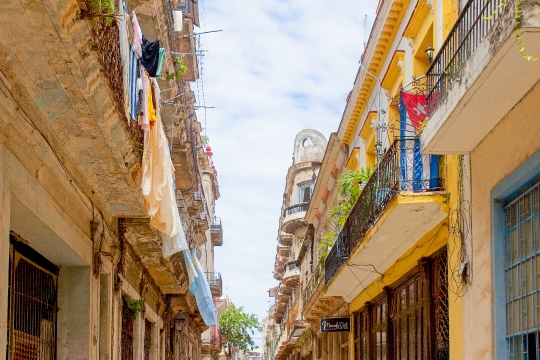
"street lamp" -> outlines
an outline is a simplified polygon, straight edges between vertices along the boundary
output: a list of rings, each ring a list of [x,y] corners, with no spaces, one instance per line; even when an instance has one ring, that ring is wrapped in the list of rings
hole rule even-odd
[[[179,312],[175,315],[174,320],[175,328],[176,332],[180,332],[184,330],[186,322],[186,319],[182,311],[177,311]]]
[[[430,63],[433,61],[434,52],[434,48],[430,45],[428,45],[428,46],[425,51],[425,52]]]

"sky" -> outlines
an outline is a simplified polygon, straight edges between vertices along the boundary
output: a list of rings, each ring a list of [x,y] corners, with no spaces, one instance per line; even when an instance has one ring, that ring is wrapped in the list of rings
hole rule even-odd
[[[196,114],[209,139],[219,183],[221,196],[216,202],[216,215],[222,218],[224,243],[222,247],[216,247],[215,259],[216,271],[222,272],[224,293],[231,301],[262,319],[267,316],[269,304],[268,289],[278,284],[273,275],[279,220],[287,171],[292,162],[294,139],[297,133],[304,129],[317,129],[328,139],[331,132],[336,131],[346,104],[346,98],[353,85],[362,51],[375,15],[376,1],[358,0],[307,1],[301,0],[199,0],[201,27],[194,32],[218,30],[224,31],[201,36],[201,50],[205,51],[201,61],[201,79],[192,86],[200,105],[215,108],[199,109]],[[367,34],[364,34],[364,19],[367,15]]]

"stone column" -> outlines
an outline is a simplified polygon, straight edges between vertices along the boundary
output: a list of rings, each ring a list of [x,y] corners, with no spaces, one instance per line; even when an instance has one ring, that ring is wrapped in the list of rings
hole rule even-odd
[[[5,158],[5,153],[7,150],[4,145],[7,137],[0,132],[0,335],[0,349],[6,349],[7,347],[8,302],[8,287],[9,245],[10,217],[10,193],[6,179],[4,178],[4,174],[8,171]],[[0,360],[6,360],[6,351],[0,351]]]

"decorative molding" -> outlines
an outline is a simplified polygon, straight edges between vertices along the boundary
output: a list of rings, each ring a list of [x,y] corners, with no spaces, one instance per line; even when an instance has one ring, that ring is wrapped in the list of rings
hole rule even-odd
[[[409,44],[410,50],[411,48],[411,53],[414,53],[414,39],[412,38],[407,38]]]
[[[404,66],[403,60],[399,60],[397,63],[398,68],[400,69],[400,73],[403,74],[404,68],[403,70]]]
[[[429,8],[431,13],[433,14],[434,12],[434,7],[433,0],[426,0],[426,3]]]

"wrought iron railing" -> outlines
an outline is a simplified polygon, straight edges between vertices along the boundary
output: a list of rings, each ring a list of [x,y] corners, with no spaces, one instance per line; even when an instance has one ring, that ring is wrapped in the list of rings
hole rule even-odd
[[[307,305],[313,296],[322,279],[324,278],[325,270],[323,263],[319,263],[306,285],[306,286],[302,293],[303,307]]]
[[[132,139],[135,151],[142,158],[144,135],[137,122],[133,121],[129,121],[125,114],[124,104],[125,90],[127,88],[124,84],[124,66],[121,54],[121,45],[119,28],[117,22],[117,18],[121,16],[117,13],[105,17],[101,15],[101,10],[95,8],[95,3],[90,0],[85,1],[87,9],[81,11],[81,17],[90,21],[91,25],[92,36],[99,55],[99,60],[103,69],[104,74],[106,74],[109,86],[114,95],[118,112],[122,118],[123,124],[130,134]]]
[[[302,212],[306,212],[309,206],[309,202],[305,202],[307,203],[302,203],[290,206],[285,209],[283,213],[283,217],[285,217],[291,215],[295,213]]]
[[[212,338],[210,340],[210,345],[220,347],[222,343],[221,342],[221,336],[215,335],[216,336],[212,336]]]
[[[221,274],[218,272],[208,272],[204,273],[206,274],[209,285],[212,295],[216,297],[220,297],[222,294],[222,281]]]
[[[469,0],[465,6],[453,27],[439,50],[426,74],[427,81],[427,113],[429,117],[436,108],[440,100],[445,97],[449,88],[454,82],[459,81],[462,69],[464,68],[466,62],[485,37],[495,22],[502,8],[503,1],[499,0]]]
[[[211,230],[214,231],[222,231],[222,225],[221,220],[219,217],[215,217],[214,215],[213,221],[211,225]]]
[[[395,140],[379,163],[376,169],[366,184],[347,219],[325,261],[325,283],[328,284],[351,253],[362,240],[364,236],[372,227],[382,213],[399,193],[403,191],[422,192],[444,190],[444,181],[438,175],[438,157],[420,155],[420,140],[416,138],[404,138]],[[423,169],[432,169],[433,165],[436,171],[426,173]],[[437,161],[437,163],[431,164],[430,161]]]

